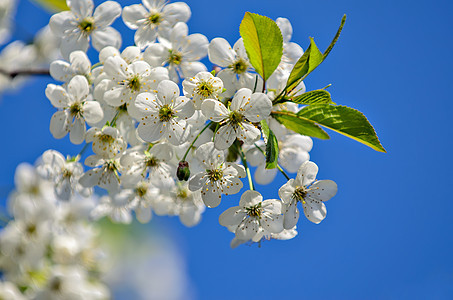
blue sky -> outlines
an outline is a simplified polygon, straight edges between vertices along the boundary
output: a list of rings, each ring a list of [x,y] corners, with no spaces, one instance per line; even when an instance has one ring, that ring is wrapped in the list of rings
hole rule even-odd
[[[320,88],[332,83],[329,89],[336,103],[353,107],[363,112],[374,126],[388,154],[379,153],[333,132],[329,141],[316,140],[311,156],[320,168],[318,179],[334,179],[340,188],[337,196],[327,203],[328,217],[318,226],[301,218],[298,237],[289,241],[264,243],[261,248],[244,246],[231,250],[228,243],[234,236],[219,225],[217,219],[223,210],[237,203],[237,197],[226,198],[220,207],[206,212],[200,225],[191,229],[185,228],[174,218],[157,218],[152,226],[171,235],[183,251],[196,295],[201,299],[451,299],[453,295],[453,204],[449,186],[453,178],[451,174],[451,117],[453,106],[449,90],[453,79],[453,22],[450,17],[453,5],[450,1],[356,1],[283,0],[277,1],[187,1],[192,10],[192,17],[188,24],[190,33],[203,33],[210,39],[221,36],[234,43],[239,36],[239,24],[245,12],[249,11],[275,18],[282,16],[290,19],[294,28],[293,40],[306,49],[310,36],[314,37],[320,49],[326,49],[345,12],[348,17],[342,36],[326,61],[305,81],[308,90]],[[80,147],[71,146],[68,139],[54,140],[47,129],[54,110],[43,94],[48,78],[39,78],[26,85],[20,92],[6,94],[0,102],[1,154],[0,193],[3,200],[12,185],[15,166],[22,161],[32,162],[46,149],[53,148],[65,153],[77,153]],[[20,4],[17,17],[22,29],[16,32],[16,38],[28,39],[24,29],[36,30],[47,22],[49,15],[24,0]],[[272,185],[259,188],[266,198],[278,198],[277,191],[285,180],[281,176]],[[125,43],[132,43],[132,32],[119,22],[115,22],[126,36]],[[121,4],[134,3],[129,0]]]

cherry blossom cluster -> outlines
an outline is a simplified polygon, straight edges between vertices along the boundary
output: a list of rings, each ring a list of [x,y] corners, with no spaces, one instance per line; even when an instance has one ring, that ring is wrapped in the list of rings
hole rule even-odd
[[[266,81],[253,68],[241,37],[232,45],[220,36],[209,41],[203,34],[190,33],[186,23],[192,14],[189,6],[183,2],[170,3],[164,0],[144,0],[139,4],[123,7],[116,1],[107,1],[94,8],[93,0],[67,0],[69,10],[52,15],[48,26],[30,47],[18,42],[9,44],[0,54],[0,69],[7,72],[9,67],[34,66],[50,60],[50,74],[56,82],[46,85],[45,94],[55,111],[50,121],[50,131],[55,139],[68,138],[75,145],[85,144],[79,153],[66,156],[54,150],[45,151],[35,166],[20,165],[16,174],[16,190],[10,197],[10,209],[13,219],[0,234],[0,266],[6,280],[0,287],[0,295],[17,295],[15,299],[53,299],[53,293],[70,296],[77,292],[84,299],[105,299],[109,292],[100,281],[101,267],[96,261],[101,252],[95,244],[96,233],[90,223],[107,216],[114,222],[129,224],[134,218],[143,223],[149,222],[153,216],[177,216],[185,226],[196,226],[207,208],[216,208],[226,196],[238,194],[227,201],[233,205],[219,215],[219,223],[235,234],[231,247],[273,239],[286,240],[296,236],[300,207],[309,221],[318,224],[327,216],[325,203],[337,193],[337,185],[332,180],[317,180],[318,166],[309,159],[313,143],[312,138],[290,131],[270,114],[282,110],[297,113],[302,107],[295,103],[274,104],[273,100],[284,90],[291,71],[304,52],[298,44],[291,42],[292,26],[286,18],[279,18],[275,21],[283,36],[283,55],[277,68]],[[266,169],[267,138],[263,126],[268,127],[275,135],[279,147],[277,168]],[[271,185],[279,171],[288,181],[278,189],[279,199],[265,199],[254,184]],[[135,31],[135,45],[123,47],[121,34],[111,26],[121,18],[126,26]],[[0,88],[12,85],[15,78],[0,72]],[[98,51],[97,63],[92,63],[87,53],[91,47]],[[296,95],[303,94],[306,90],[302,80],[296,88]],[[251,167],[256,168],[253,177]]]

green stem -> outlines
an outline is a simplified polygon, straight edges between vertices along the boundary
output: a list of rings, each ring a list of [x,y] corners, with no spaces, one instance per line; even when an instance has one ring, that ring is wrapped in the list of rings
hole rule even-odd
[[[212,140],[212,142],[214,142],[216,134],[220,125],[220,123],[217,123],[216,128],[215,128]]]
[[[277,169],[284,175],[287,180],[290,180],[290,178],[286,173],[281,167],[278,163],[277,165]],[[266,155],[264,151],[255,143],[256,144],[254,144],[257,149],[264,155],[265,158],[266,156]]]
[[[255,190],[254,187],[253,181],[251,176],[250,169],[248,166],[247,162],[246,157],[241,147],[237,147],[241,157],[241,160],[243,164],[246,171],[247,176],[250,189],[251,190]]]
[[[209,127],[211,123],[209,122],[199,133],[194,139],[191,144],[186,151],[182,160],[182,161],[186,161],[185,160],[190,150],[193,146],[194,144],[202,133]]]
[[[118,109],[111,122],[110,121],[110,126],[113,127],[117,126],[116,125],[116,122],[119,116],[120,112],[120,110]]]
[[[92,70],[97,67],[103,65],[101,64],[103,63],[99,62],[95,64],[91,67],[91,71]]]

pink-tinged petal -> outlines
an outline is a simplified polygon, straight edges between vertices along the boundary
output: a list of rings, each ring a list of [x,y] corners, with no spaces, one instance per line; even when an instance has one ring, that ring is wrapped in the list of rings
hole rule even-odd
[[[111,25],[121,14],[122,9],[120,4],[114,1],[108,1],[101,3],[95,10],[93,15],[95,24],[100,27],[105,27]]]
[[[65,109],[65,111],[59,111],[53,114],[51,118],[50,127],[50,131],[52,134],[54,138],[59,139],[63,138],[68,133],[69,129],[69,118],[68,113]]]
[[[293,201],[288,205],[287,205],[285,210],[284,211],[284,218],[283,225],[284,229],[292,229],[297,224],[299,217],[300,213],[297,207],[297,201]]]
[[[311,199],[307,199],[307,200],[303,206],[305,215],[307,219],[316,224],[319,224],[326,216],[327,212],[324,203],[320,202],[311,201]],[[290,228],[285,228],[288,229]]]
[[[121,47],[122,41],[121,34],[115,29],[111,27],[105,27],[107,28],[98,29],[94,30],[92,34],[92,43],[94,48],[99,51],[105,47],[110,46],[112,46],[118,49]]]
[[[211,41],[208,47],[208,51],[209,59],[212,63],[222,67],[227,67],[234,63],[236,54],[229,43],[225,39],[221,38],[216,38]]]
[[[306,186],[312,183],[316,178],[316,176],[318,172],[318,167],[314,162],[308,161],[302,164],[297,173],[296,179],[295,180],[295,184],[298,186]]]
[[[134,4],[134,5],[127,6],[123,8],[122,17],[125,24],[131,29],[132,29],[136,30],[145,20],[148,12],[142,5],[138,4]]]
[[[50,101],[53,106],[57,108],[63,108],[68,107],[70,102],[72,102],[72,100],[67,93],[65,89],[60,86],[59,86],[52,84],[48,84],[47,89],[46,87],[45,93],[47,97]]]
[[[313,183],[307,191],[309,196],[314,199],[319,201],[323,201],[324,202],[329,200],[336,195],[338,189],[337,185],[334,181],[330,180],[321,180]]]

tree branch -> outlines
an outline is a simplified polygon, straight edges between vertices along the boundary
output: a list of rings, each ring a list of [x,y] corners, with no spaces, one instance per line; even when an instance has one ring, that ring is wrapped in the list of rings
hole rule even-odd
[[[34,76],[32,75],[39,76],[50,76],[50,71],[47,69],[38,69],[32,70],[34,69],[25,70],[5,71],[7,70],[0,69],[0,73],[13,79],[18,76]]]

